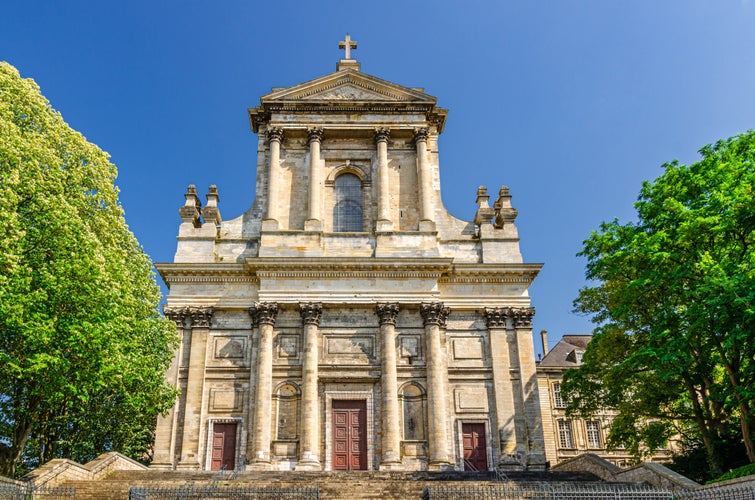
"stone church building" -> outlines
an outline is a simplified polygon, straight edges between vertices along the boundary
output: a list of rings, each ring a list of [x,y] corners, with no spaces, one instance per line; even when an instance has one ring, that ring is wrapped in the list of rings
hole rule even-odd
[[[275,88],[248,112],[252,131],[258,136],[255,198],[248,212],[229,220],[221,219],[218,190],[211,185],[203,205],[194,186],[186,191],[174,262],[156,265],[170,291],[164,313],[175,323],[182,342],[167,377],[181,392],[174,409],[158,421],[152,467],[166,469],[329,470],[543,469],[545,462],[531,324],[533,315],[528,289],[542,265],[523,263],[510,193],[504,185],[492,202],[483,186],[476,193],[477,210],[473,221],[459,220],[444,209],[440,193],[439,140],[448,112],[421,88],[406,87],[363,73],[351,53],[357,44],[348,38],[340,44],[346,52],[333,73],[287,88]]]

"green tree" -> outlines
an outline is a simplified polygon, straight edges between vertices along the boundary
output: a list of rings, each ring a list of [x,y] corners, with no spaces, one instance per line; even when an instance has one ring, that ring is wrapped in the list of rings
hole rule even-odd
[[[7,63],[0,63],[0,473],[11,476],[53,458],[63,457],[86,461],[106,450],[118,450],[138,459],[149,454],[156,415],[173,405],[174,389],[164,383],[163,375],[177,341],[174,327],[158,313],[159,293],[151,263],[127,227],[114,182],[117,172],[108,155],[69,127],[47,101],[32,80],[20,78],[18,71]]]
[[[567,373],[563,388],[571,413],[590,414],[599,406],[619,411],[609,433],[610,445],[626,444],[638,456],[654,450],[670,436],[680,432],[685,439],[702,441],[712,472],[721,472],[733,447],[744,447],[749,462],[755,462],[753,403],[755,399],[755,200],[752,189],[755,178],[755,132],[751,131],[701,148],[702,160],[688,166],[673,162],[664,165],[665,172],[653,182],[645,182],[636,203],[637,223],[606,222],[586,240],[580,255],[587,257],[586,277],[593,282],[580,291],[574,310],[592,315],[597,327],[579,369]]]

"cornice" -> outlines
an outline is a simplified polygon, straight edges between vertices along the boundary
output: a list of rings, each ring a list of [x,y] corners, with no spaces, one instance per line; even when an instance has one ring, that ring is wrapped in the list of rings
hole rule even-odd
[[[258,283],[258,279],[249,272],[248,268],[244,264],[232,263],[156,263],[155,266],[162,278],[169,287],[173,283]]]
[[[377,278],[427,278],[438,279],[451,268],[452,259],[443,258],[423,259],[355,259],[329,258],[306,259],[296,258],[250,258],[245,261],[252,274],[262,278],[356,278],[360,277]]]
[[[508,283],[531,284],[544,264],[535,263],[537,264],[454,264],[449,272],[438,280],[441,283]]]

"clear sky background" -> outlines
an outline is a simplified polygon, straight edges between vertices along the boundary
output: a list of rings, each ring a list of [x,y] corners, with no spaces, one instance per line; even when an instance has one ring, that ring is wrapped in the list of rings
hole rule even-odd
[[[203,197],[211,183],[218,185],[223,219],[240,216],[253,202],[256,136],[250,131],[247,113],[271,88],[294,85],[332,72],[342,54],[337,45],[347,32],[360,44],[353,54],[365,72],[409,87],[424,87],[450,113],[439,144],[443,203],[454,216],[469,220],[474,217],[476,187],[484,184],[494,197],[502,183],[511,187],[524,260],[546,264],[530,290],[536,311],[534,330],[548,329],[552,344],[565,333],[585,333],[593,329],[588,318],[572,314],[572,303],[584,281],[584,260],[575,256],[585,238],[605,220],[630,220],[642,181],[657,178],[665,161],[694,162],[701,146],[755,127],[755,2],[750,0],[416,1],[136,1],[48,2],[5,0],[0,7],[0,56],[36,82],[68,123],[110,154],[119,171],[118,185],[128,224],[154,262],[172,261],[179,222],[178,212],[187,184],[195,183]]]

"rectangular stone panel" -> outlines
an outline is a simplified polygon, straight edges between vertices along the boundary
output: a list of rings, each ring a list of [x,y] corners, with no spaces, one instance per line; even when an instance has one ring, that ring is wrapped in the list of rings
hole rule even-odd
[[[213,339],[213,349],[212,354],[213,360],[218,361],[228,360],[235,364],[243,363],[247,349],[247,337],[243,336],[215,336]]]
[[[241,411],[243,407],[243,391],[239,390],[214,388],[210,390],[210,412],[221,412],[228,413]]]
[[[486,387],[463,387],[454,390],[455,409],[457,413],[484,413],[488,412],[488,396]]]
[[[422,353],[420,337],[416,335],[401,335],[399,338],[399,356],[404,357],[421,358]]]
[[[374,352],[374,341],[372,337],[360,336],[351,336],[347,337],[333,336],[328,336],[326,339],[326,352],[330,355],[365,355],[372,358]]]
[[[468,338],[457,338],[453,339],[453,355],[455,360],[481,360],[483,355],[482,342],[482,338],[478,336]]]
[[[277,340],[277,350],[279,358],[298,358],[300,350],[299,343],[299,335],[278,335]]]

